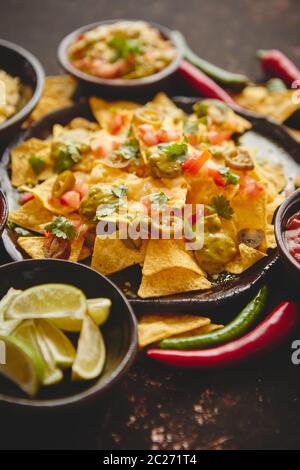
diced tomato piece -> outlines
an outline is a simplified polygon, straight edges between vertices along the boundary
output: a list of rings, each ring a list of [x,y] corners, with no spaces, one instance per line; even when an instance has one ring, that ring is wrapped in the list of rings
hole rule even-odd
[[[125,123],[126,118],[125,117],[125,116],[120,114],[114,113],[113,112],[110,119],[109,128],[111,133],[114,134],[119,133]]]
[[[72,191],[68,191],[61,196],[60,200],[61,204],[69,207],[75,210],[79,209],[80,205],[80,194],[77,192],[73,190]]]
[[[222,144],[224,141],[228,141],[231,137],[232,133],[228,131],[223,131],[219,130],[221,131],[209,131],[208,134],[208,139],[211,144],[216,145]]]
[[[296,229],[300,227],[300,214],[297,214],[297,215],[288,220],[287,229],[289,230]]]
[[[240,188],[243,193],[248,197],[257,197],[263,190],[264,192],[264,187],[255,180],[249,176],[245,176],[241,178],[240,183]]]
[[[149,146],[153,146],[159,144],[159,140],[156,132],[153,126],[149,124],[143,124],[139,126],[138,127],[141,138],[145,145]]]
[[[170,142],[179,140],[180,136],[180,135],[176,130],[172,129],[167,130],[163,129],[160,129],[157,133],[157,137],[159,142]]]
[[[157,145],[160,142],[155,134],[156,133],[149,132],[145,132],[147,133],[143,134],[142,139],[145,144],[146,145],[150,147],[151,146]]]
[[[197,134],[189,134],[185,137],[187,137],[189,144],[194,146],[197,145],[198,141],[198,137]]]
[[[215,184],[220,187],[225,187],[226,185],[226,178],[222,175],[218,169],[205,166],[203,169],[203,170],[207,176],[211,177],[214,181]]]
[[[73,190],[79,193],[80,197],[80,199],[83,199],[86,195],[88,191],[89,188],[87,183],[86,183],[81,179],[77,179],[74,187]]]
[[[192,175],[196,175],[201,169],[211,156],[210,152],[209,151],[205,151],[201,153],[197,152],[192,156],[189,159],[185,160],[182,166],[183,171]]]
[[[28,192],[23,192],[25,193],[22,193],[19,199],[19,204],[22,205],[23,205],[30,201],[34,199],[34,195],[32,193]]]

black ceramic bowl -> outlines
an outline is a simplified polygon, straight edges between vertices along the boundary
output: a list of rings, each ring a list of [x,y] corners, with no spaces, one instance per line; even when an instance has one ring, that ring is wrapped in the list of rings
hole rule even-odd
[[[64,70],[75,77],[94,91],[117,94],[116,92],[123,93],[124,100],[124,93],[136,92],[140,93],[161,87],[164,82],[171,77],[178,68],[183,56],[182,48],[177,39],[172,37],[172,32],[167,28],[155,23],[147,22],[152,26],[159,30],[163,37],[171,41],[176,49],[177,54],[174,60],[166,67],[157,73],[146,77],[128,80],[122,79],[103,79],[83,72],[71,64],[68,57],[68,50],[70,46],[81,33],[88,31],[98,26],[115,23],[121,21],[132,21],[130,20],[117,19],[113,20],[109,20],[96,22],[77,29],[66,36],[59,45],[57,53],[59,62]]]
[[[0,39],[0,68],[15,77],[19,77],[22,86],[21,95],[21,100],[24,102],[18,112],[0,125],[0,144],[7,142],[19,128],[38,103],[43,90],[44,82],[44,71],[42,66],[38,60],[29,52],[21,47],[5,40]]]
[[[10,405],[19,405],[19,407],[50,408],[66,408],[95,400],[101,400],[104,393],[124,375],[133,361],[137,350],[137,329],[135,317],[129,304],[124,296],[112,282],[92,269],[80,264],[57,260],[29,260],[20,262],[11,263],[0,267],[0,298],[2,298],[9,288],[25,289],[31,286],[47,283],[66,283],[71,284],[83,290],[87,297],[92,298],[104,296],[112,299],[112,307],[109,319],[101,329],[106,344],[107,356],[105,367],[101,376],[96,380],[75,383],[71,381],[66,372],[64,380],[59,384],[42,388],[37,397],[33,399],[28,398],[11,382],[0,375],[0,402]]]
[[[2,233],[6,224],[8,216],[8,206],[6,198],[4,194],[0,188],[0,237]]]
[[[277,242],[279,252],[282,260],[288,271],[292,276],[295,281],[299,284],[300,276],[300,265],[293,257],[290,253],[287,247],[284,234],[288,220],[295,214],[300,211],[300,189],[296,190],[298,191],[293,192],[285,202],[281,206],[277,212],[275,220],[275,234]]]

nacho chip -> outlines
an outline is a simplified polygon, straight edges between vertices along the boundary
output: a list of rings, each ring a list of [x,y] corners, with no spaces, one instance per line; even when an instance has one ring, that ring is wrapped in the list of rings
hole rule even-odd
[[[288,129],[289,133],[298,141],[300,141],[300,130],[289,128]]]
[[[269,248],[273,249],[277,247],[277,243],[276,241],[274,229],[274,225],[270,224],[268,224],[267,227],[266,238],[267,248]]]
[[[37,199],[33,199],[25,204],[15,211],[9,212],[9,221],[25,229],[38,233],[44,233],[44,226],[52,221],[54,216],[51,212],[44,208],[43,204]]]
[[[43,249],[45,237],[19,237],[18,242],[19,246],[33,259],[43,259],[45,258]],[[84,241],[82,237],[78,239],[74,239],[71,243],[71,253],[68,261],[78,262],[82,249]]]
[[[264,160],[259,164],[257,166],[257,171],[263,182],[265,187],[267,186],[268,199],[273,199],[277,194],[283,190],[287,182],[285,177],[283,165],[279,163],[273,164],[269,161]]]
[[[294,90],[270,91],[264,86],[249,86],[244,88],[241,94],[235,96],[235,99],[239,105],[273,119],[281,123],[282,123],[296,111],[300,106],[294,103],[293,102],[292,98]]]
[[[205,290],[211,288],[211,283],[204,275],[198,274],[188,269],[180,268],[174,268],[172,269],[168,269],[149,276],[143,275],[142,282],[138,292],[138,295],[142,298],[147,298],[165,296],[185,292],[200,290]]]
[[[256,249],[250,247],[244,244],[239,244],[239,253],[234,260],[226,264],[226,271],[233,274],[239,274],[243,272],[249,268],[262,258],[266,256],[266,254]]]
[[[89,247],[85,246],[82,247],[78,260],[78,261],[82,261],[90,257],[92,253],[91,249]]]
[[[95,243],[92,261],[92,267],[102,274],[106,275],[120,271],[130,266],[144,262],[146,244],[143,242],[142,248],[138,250],[128,248],[123,241],[117,238],[115,239],[97,236],[95,242]]]
[[[12,177],[11,178],[13,186],[18,187],[24,184],[35,184],[39,181],[42,181],[50,177],[53,173],[53,162],[50,155],[51,146],[49,141],[44,141],[36,138],[32,138],[12,149],[11,154]],[[37,157],[44,163],[44,167],[40,173],[35,173],[35,172],[30,162],[31,157]]]
[[[46,77],[45,84],[42,96],[36,108],[35,109],[26,121],[27,125],[41,118],[47,114],[56,110],[59,109],[70,106],[73,104],[72,98],[75,92],[77,84],[75,79],[69,75],[57,75]]]
[[[263,230],[264,233],[266,233],[267,218],[266,199],[266,191],[264,190],[255,196],[255,200],[253,200],[253,203],[249,203],[249,199],[245,194],[239,193],[232,199],[231,204],[234,211],[233,218],[232,218],[236,226],[238,232],[243,229],[256,229]],[[259,247],[264,251],[266,247],[264,240]]]
[[[31,187],[23,186],[22,189],[31,193],[40,201],[44,208],[53,213],[59,215],[66,215],[74,211],[74,209],[68,206],[60,204],[59,200],[52,198],[52,188],[57,177],[58,176],[54,175],[42,183],[32,188]]]
[[[120,101],[108,102],[102,99],[95,97],[91,97],[89,100],[90,107],[95,118],[103,129],[110,130],[110,125],[112,113],[116,111],[124,117],[124,124],[129,125],[131,121],[134,109],[135,109],[141,106],[135,102],[125,101]]]
[[[143,274],[147,277],[165,270],[171,270],[174,268],[181,268],[187,270],[204,277],[204,273],[193,257],[192,252],[185,250],[185,245],[183,240],[152,240],[154,239],[148,241],[143,270]]]
[[[269,203],[268,203],[266,208],[267,212],[267,221],[268,223],[272,223],[274,214],[278,208],[283,203],[285,199],[283,195],[279,194],[273,199],[273,201]]]
[[[139,347],[144,347],[150,344],[173,336],[178,334],[196,329],[210,324],[210,319],[208,318],[189,315],[179,315],[175,316],[167,315],[144,315],[138,323],[138,339]]]

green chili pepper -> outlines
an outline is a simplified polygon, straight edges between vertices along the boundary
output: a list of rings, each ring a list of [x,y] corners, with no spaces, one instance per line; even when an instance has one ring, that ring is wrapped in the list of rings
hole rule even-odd
[[[159,343],[160,347],[164,349],[200,349],[226,343],[235,339],[243,335],[257,319],[265,307],[267,296],[267,289],[264,285],[259,291],[255,298],[242,310],[238,316],[222,329],[203,335],[187,337],[165,339]]]
[[[223,85],[228,87],[239,88],[243,88],[249,83],[249,79],[244,75],[230,72],[212,64],[196,55],[189,47],[183,35],[178,31],[173,31],[173,35],[181,45],[185,58],[191,63],[198,68],[207,75],[219,83]]]

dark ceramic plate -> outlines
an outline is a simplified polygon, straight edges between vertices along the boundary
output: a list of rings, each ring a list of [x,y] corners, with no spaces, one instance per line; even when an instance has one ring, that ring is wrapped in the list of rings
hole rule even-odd
[[[111,279],[123,290],[125,282],[129,280],[132,286],[131,292],[126,294],[137,311],[181,311],[214,309],[218,306],[222,306],[235,299],[247,296],[266,279],[278,262],[278,255],[277,250],[271,250],[268,256],[240,275],[236,276],[228,275],[207,291],[187,293],[152,299],[140,299],[135,296],[141,277],[140,268],[134,267],[112,275]],[[258,147],[262,155],[270,157],[273,161],[278,160],[284,163],[286,174],[290,180],[300,171],[300,146],[288,133],[285,128],[263,118],[250,113],[245,113],[244,116],[251,121],[253,128],[242,136],[242,141],[249,145]],[[10,147],[14,146],[22,141],[31,137],[47,138],[54,123],[67,124],[71,119],[77,116],[81,116],[93,119],[87,104],[80,104],[67,109],[61,110],[50,114],[19,135]],[[9,179],[9,149],[4,152],[2,164],[3,170],[1,178],[2,186],[7,195],[10,207],[14,206],[15,195]],[[17,247],[15,243],[11,238],[7,229],[3,236],[5,248],[11,257],[16,260],[26,257]],[[174,101],[187,112],[191,112],[191,107],[195,100],[191,98],[177,97]]]
[[[0,403],[39,408],[65,407],[69,405],[82,404],[93,399],[101,399],[102,395],[125,374],[134,359],[137,349],[137,328],[134,314],[126,298],[108,279],[84,265],[58,260],[27,260],[22,262],[12,263],[0,267],[0,298],[2,298],[10,288],[23,289],[33,286],[46,283],[67,283],[79,288],[90,298],[106,296],[112,300],[112,307],[109,319],[101,329],[104,337],[107,353],[107,357],[103,373],[98,379],[82,382],[71,382],[68,371],[66,371],[64,380],[60,384],[42,388],[36,398],[32,399],[28,398],[13,384],[0,375]]]

